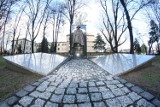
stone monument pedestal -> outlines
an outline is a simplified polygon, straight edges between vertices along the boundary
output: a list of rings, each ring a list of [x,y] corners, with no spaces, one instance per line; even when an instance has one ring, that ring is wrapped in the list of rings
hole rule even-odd
[[[80,43],[75,43],[73,49],[73,57],[76,58],[83,58],[84,56],[84,47],[79,44]]]

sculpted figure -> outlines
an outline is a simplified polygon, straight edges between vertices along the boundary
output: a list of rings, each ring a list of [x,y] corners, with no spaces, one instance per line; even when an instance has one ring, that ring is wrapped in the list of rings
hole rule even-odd
[[[84,39],[82,29],[81,31],[80,26],[77,26],[77,29],[74,31],[73,36],[73,43],[72,47],[74,47],[75,44],[81,44],[79,45],[84,46]]]

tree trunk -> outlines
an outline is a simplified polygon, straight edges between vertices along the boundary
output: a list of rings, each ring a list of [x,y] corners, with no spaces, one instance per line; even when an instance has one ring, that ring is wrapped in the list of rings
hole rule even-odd
[[[6,31],[6,22],[5,22],[3,30],[2,42],[1,47],[1,52],[4,53],[5,49],[4,48],[4,44],[6,43],[4,43]]]
[[[152,42],[149,46],[149,52],[148,52],[150,55],[152,47]]]
[[[14,52],[14,46],[15,34],[13,35],[12,44],[12,51],[11,53],[13,56]],[[14,31],[14,33],[15,33],[15,32]]]
[[[54,49],[53,52],[55,52],[55,16],[53,16],[53,32],[52,30],[53,36],[53,45]]]
[[[31,45],[32,53],[34,53],[34,39],[31,40]]]
[[[28,37],[25,37],[24,42],[23,54],[24,53],[25,53],[26,44],[27,38]]]
[[[5,49],[4,48],[5,43],[4,42],[6,31],[6,26],[10,12],[11,8],[11,6],[10,6],[8,11],[7,14],[6,18],[5,19],[3,32],[2,41],[1,48],[1,52],[4,52]]]
[[[114,48],[111,42],[110,44],[111,50],[114,54],[115,52]]]
[[[26,33],[24,41],[23,53],[25,53],[26,44],[27,38],[27,31],[26,29]]]
[[[27,38],[29,30],[28,32],[29,22],[29,21],[28,19],[27,25],[26,34],[25,35],[24,44],[23,53],[25,53],[26,45]]]
[[[69,37],[70,45],[70,51],[69,52],[71,56],[73,50],[72,49],[72,31],[71,26],[72,28],[72,22],[70,22],[70,33]]]
[[[58,36],[59,28],[60,24],[59,26],[60,17],[60,13],[58,13],[56,20],[55,33],[55,48],[54,46],[55,50],[55,54],[57,51],[57,46]]]
[[[6,48],[7,50],[9,40],[9,36],[8,36],[6,44]]]
[[[121,3],[124,9],[125,14],[126,16],[128,27],[129,32],[130,36],[130,53],[133,54],[134,54],[134,49],[133,38],[133,34],[131,21],[128,10],[127,9],[126,5],[124,0],[120,0]]]

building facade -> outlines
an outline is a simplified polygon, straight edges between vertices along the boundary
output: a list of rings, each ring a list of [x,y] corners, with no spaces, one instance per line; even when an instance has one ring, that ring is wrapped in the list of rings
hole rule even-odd
[[[23,39],[19,39],[14,41],[14,53],[19,53],[18,50],[18,49],[21,44],[21,51],[25,53],[32,53],[31,43],[32,42],[24,38]],[[67,41],[65,42],[57,42],[57,46],[56,51],[58,53],[68,53],[70,49],[69,36],[68,34],[67,37]],[[88,34],[87,35],[86,39],[87,43],[87,45],[86,49],[87,47],[87,52],[91,53],[96,51],[94,49],[94,47],[93,49],[95,39],[94,35]],[[34,52],[37,52],[37,50],[40,45],[40,43],[34,43]],[[51,42],[49,42],[48,44],[49,50],[51,46]]]
[[[87,38],[87,52],[92,53],[92,52],[96,52],[94,49],[94,43],[95,39],[94,35],[89,35],[88,33]]]
[[[57,53],[66,53],[70,50],[68,50],[68,46],[67,42],[58,42],[57,45],[57,50],[56,48]]]
[[[14,53],[19,53],[18,50],[19,46],[20,47],[22,52],[25,53],[32,53],[32,50],[31,41],[28,40],[24,38],[22,39],[14,40]],[[39,44],[35,43],[34,44],[34,52],[37,52],[37,47],[38,49]]]
[[[70,49],[69,35],[67,35],[67,41],[65,42],[58,42],[57,45],[57,50],[56,48],[57,52],[58,53],[68,53]],[[87,45],[86,49],[87,47],[87,52],[91,52],[89,53],[95,52],[94,47],[93,49],[95,39],[94,35],[88,34],[87,35],[86,39]]]

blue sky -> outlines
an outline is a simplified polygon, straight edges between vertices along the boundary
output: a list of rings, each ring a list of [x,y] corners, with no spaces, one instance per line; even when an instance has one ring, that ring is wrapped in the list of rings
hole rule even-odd
[[[97,0],[90,0],[89,2],[88,0],[86,6],[81,9],[80,11],[82,14],[86,14],[86,18],[87,22],[85,22],[86,26],[87,33],[92,34],[96,36],[99,31],[99,26],[101,22],[101,8],[100,4],[97,3]],[[146,20],[143,14],[142,13],[144,12],[139,12],[136,16],[134,20],[132,22],[134,34],[134,38],[135,37],[138,35],[145,35],[140,39],[139,39],[141,43],[142,41],[143,40],[147,45],[147,42],[148,36],[147,36],[149,31],[149,27],[146,22]],[[68,33],[69,35],[69,24],[67,20],[66,19],[66,23],[63,27],[61,31],[61,32],[60,36],[59,41],[66,41],[66,37],[65,37]],[[48,41],[52,42],[52,37],[51,35],[52,31],[48,29],[47,34],[48,32],[47,40],[48,38]],[[20,27],[22,28],[27,25],[25,25],[25,21],[27,21],[27,20],[26,16],[23,16],[23,19]],[[124,48],[129,48],[129,37],[128,40],[124,45],[123,48],[126,47]],[[36,42],[41,42],[42,36],[38,36],[40,37],[37,37]],[[21,29],[23,31],[21,32],[25,32],[25,30]],[[24,36],[20,37],[23,38],[24,38]],[[23,33],[21,35],[25,35]],[[48,27],[51,28],[51,26]],[[126,33],[127,35],[129,34],[127,33]],[[54,0],[57,1],[59,0]]]
[[[97,0],[90,0],[88,4],[87,3],[87,7],[83,7],[81,10],[82,13],[86,13],[87,15],[86,19],[89,20],[85,23],[87,28],[87,33],[92,34],[94,34],[96,36],[99,31],[99,26],[101,22],[101,7],[97,2]],[[139,42],[142,43],[144,42],[147,46],[148,37],[149,27],[147,23],[147,18],[143,15],[144,13],[140,11],[135,17],[133,21],[132,22],[134,37],[138,38]],[[121,47],[128,49],[129,47],[129,33],[126,33],[127,40],[125,44]],[[65,32],[69,33],[69,29],[68,31],[69,26],[67,25],[66,24],[66,28]],[[141,35],[141,38],[138,37]]]

